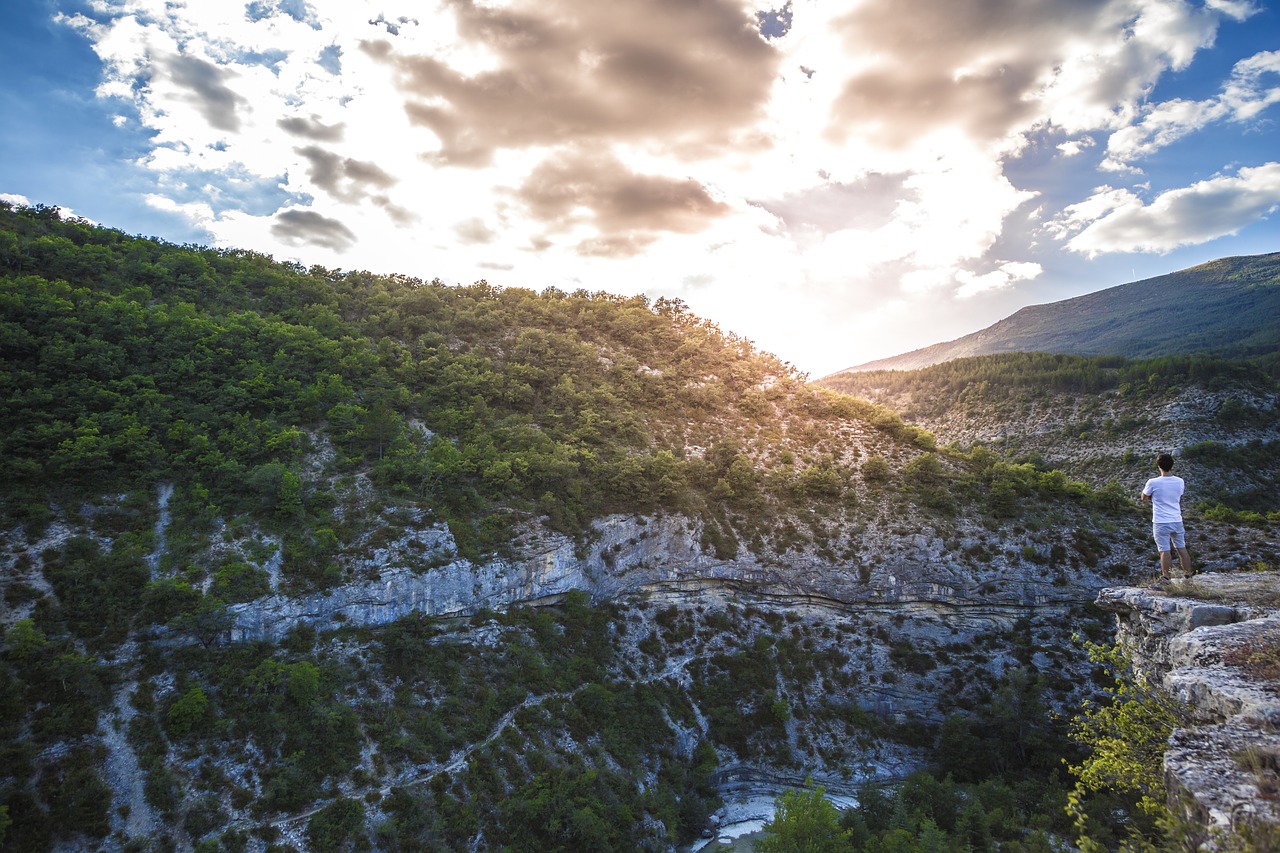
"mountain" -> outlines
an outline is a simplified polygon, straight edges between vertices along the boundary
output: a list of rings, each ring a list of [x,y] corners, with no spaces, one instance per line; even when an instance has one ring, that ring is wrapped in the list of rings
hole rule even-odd
[[[435,282],[279,262],[248,251],[168,245],[33,208],[0,206],[0,853],[77,849],[276,853],[295,850],[674,850],[733,816],[736,801],[813,781],[861,800],[866,833],[937,840],[939,832],[1050,848],[1047,833],[1068,834],[1061,764],[1073,754],[1061,720],[1102,685],[1071,636],[1106,637],[1093,601],[1097,588],[1150,575],[1150,546],[1123,488],[1008,459],[981,445],[951,448],[883,406],[808,384],[786,365],[669,300]],[[1199,564],[1227,569],[1275,547],[1270,528],[1205,519],[1196,531],[1221,546]],[[906,778],[899,808],[874,786]],[[1096,817],[1113,821],[1117,804],[1100,800]]]
[[[1229,357],[1248,357],[1280,349],[1280,252],[1262,255],[1226,258],[1158,277],[1125,284],[1054,303],[1026,307],[991,326],[957,339],[852,367],[843,372],[919,368],[961,357],[1013,352],[1041,352],[1082,355],[1118,355],[1135,358],[1194,353],[1212,353]]]
[[[1154,457],[1162,451],[1175,454],[1178,471],[1190,484],[1183,508],[1224,516],[1245,513],[1280,515],[1280,366],[1272,356],[1238,361],[1200,354],[1132,360],[1117,356],[1093,357],[1039,353],[1010,353],[956,359],[917,370],[848,371],[819,381],[820,385],[889,407],[910,423],[930,431],[940,443],[965,448],[992,448],[1011,458],[1035,460],[1099,487],[1114,480],[1134,491],[1150,474]],[[1280,565],[1280,553],[1266,557]]]

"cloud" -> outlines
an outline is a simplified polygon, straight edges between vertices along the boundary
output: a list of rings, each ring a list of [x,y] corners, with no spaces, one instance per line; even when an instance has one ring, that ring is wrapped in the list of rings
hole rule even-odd
[[[327,217],[311,210],[289,209],[277,213],[270,230],[273,235],[290,245],[297,246],[308,244],[341,251],[349,248],[357,242],[356,234],[339,220]]]
[[[596,256],[628,257],[637,253],[654,240],[659,232],[693,233],[703,230],[715,219],[728,213],[730,207],[714,198],[695,180],[635,173],[613,155],[568,148],[538,165],[515,193],[533,218],[546,226],[550,234],[570,232],[580,225],[590,225],[597,233],[578,244],[579,253]]]
[[[1040,264],[1031,262],[1002,262],[998,268],[984,274],[977,274],[963,270],[956,274],[961,285],[956,294],[958,298],[969,298],[983,292],[1006,289],[1021,281],[1031,280],[1040,276],[1043,270]]]
[[[1086,136],[1076,139],[1068,140],[1057,145],[1057,149],[1066,157],[1074,157],[1087,150],[1096,146],[1097,142],[1092,136]]]
[[[1061,239],[1075,233],[1065,244],[1069,250],[1091,256],[1114,252],[1166,252],[1181,246],[1198,244],[1236,232],[1272,212],[1280,205],[1280,163],[1272,162],[1261,166],[1241,168],[1236,176],[1221,176],[1162,193],[1148,204],[1129,190],[1101,187],[1089,200],[1067,208],[1051,227]]]
[[[489,244],[497,240],[498,234],[492,229],[480,218],[471,218],[454,226],[454,230],[465,243],[474,244]]]
[[[1220,94],[1215,98],[1196,101],[1174,99],[1148,107],[1140,122],[1115,131],[1108,141],[1107,156],[1101,168],[1117,171],[1124,171],[1132,160],[1150,156],[1159,150],[1217,121],[1245,122],[1255,118],[1268,107],[1280,102],[1280,50],[1260,53],[1236,63]],[[1264,80],[1269,77],[1272,85],[1264,85]]]
[[[234,73],[212,63],[191,55],[176,55],[167,58],[161,66],[167,70],[173,81],[181,88],[188,90],[187,100],[195,106],[212,128],[233,133],[239,131],[241,122],[237,110],[247,108],[247,101],[226,85],[225,80]]]
[[[278,119],[275,125],[293,135],[320,142],[333,142],[342,141],[345,125],[341,123],[326,126],[317,115],[313,115],[309,117],[291,116]]]
[[[451,0],[443,5],[456,30],[459,42],[453,52],[418,53],[386,40],[365,42],[364,51],[395,69],[410,120],[434,133],[439,146],[429,154],[438,162],[466,166],[488,165],[496,150],[572,144],[627,142],[647,144],[694,156],[742,143],[740,131],[759,119],[771,89],[778,53],[761,36],[751,8],[734,0],[708,0],[699,3],[577,0],[519,0],[504,6],[476,4],[470,0]],[[472,71],[461,55],[470,52],[485,59]]]
[[[937,135],[967,139],[1000,154],[1018,151],[1030,134],[1049,127],[1072,134],[1123,125],[1164,70],[1185,67],[1197,50],[1211,43],[1221,14],[1237,10],[1198,8],[1191,5],[1133,0],[919,0],[907,16],[893,0],[868,0],[835,20],[833,28],[849,58],[825,133],[832,140],[862,139],[884,149],[917,149]]]
[[[852,228],[874,228],[890,216],[903,188],[904,176],[872,173],[852,182],[834,181],[789,193],[777,199],[763,199],[752,202],[777,217],[787,231],[797,234],[809,231],[826,234]]]
[[[339,200],[351,202],[361,200],[377,189],[385,189],[394,185],[397,180],[374,163],[344,157],[314,145],[293,149],[309,163],[308,175],[313,184]]]

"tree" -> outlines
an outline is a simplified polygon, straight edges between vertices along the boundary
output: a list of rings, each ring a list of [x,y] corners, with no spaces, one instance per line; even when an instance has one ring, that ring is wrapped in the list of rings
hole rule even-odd
[[[312,849],[325,853],[358,849],[362,849],[363,831],[365,816],[364,806],[359,801],[348,799],[340,799],[316,813],[308,822],[306,832]]]
[[[230,630],[235,620],[222,600],[212,595],[204,595],[193,611],[181,614],[171,622],[171,626],[180,633],[189,634],[194,637],[206,648],[224,636]]]
[[[205,719],[208,712],[208,699],[201,687],[195,686],[184,693],[169,709],[166,716],[169,730],[173,736],[181,738],[187,736]]]
[[[775,817],[764,826],[765,837],[755,846],[758,853],[846,853],[850,848],[851,834],[840,826],[838,809],[825,797],[825,787],[812,787],[810,782],[804,790],[791,789],[783,793],[775,802]]]
[[[47,641],[44,635],[35,625],[32,619],[26,618],[17,621],[5,636],[5,649],[8,656],[13,660],[24,661],[37,657],[47,645]]]
[[[1080,714],[1072,720],[1071,738],[1090,752],[1085,760],[1069,769],[1078,781],[1068,800],[1067,811],[1075,823],[1081,853],[1102,853],[1107,846],[1093,836],[1098,830],[1086,801],[1091,797],[1113,798],[1117,795],[1128,799],[1130,815],[1128,845],[1135,849],[1151,849],[1160,835],[1172,842],[1188,828],[1178,826],[1167,805],[1162,762],[1172,730],[1185,722],[1186,710],[1162,690],[1145,682],[1134,670],[1122,648],[1087,644],[1090,659],[1106,668],[1115,681],[1107,704],[1085,703]]]

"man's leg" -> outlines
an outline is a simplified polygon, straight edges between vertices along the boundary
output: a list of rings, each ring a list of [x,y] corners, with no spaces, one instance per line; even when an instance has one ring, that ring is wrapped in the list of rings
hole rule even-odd
[[[1188,550],[1180,545],[1177,549],[1184,578],[1190,578],[1193,574]]]
[[[1162,578],[1171,578],[1172,564],[1172,556],[1170,550],[1160,550],[1161,568],[1161,572]]]

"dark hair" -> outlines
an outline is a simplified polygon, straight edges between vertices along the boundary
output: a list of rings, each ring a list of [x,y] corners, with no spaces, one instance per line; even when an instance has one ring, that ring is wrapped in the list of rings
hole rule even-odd
[[[1161,471],[1168,472],[1172,470],[1174,462],[1172,455],[1165,453],[1160,453],[1157,459],[1157,466]]]

